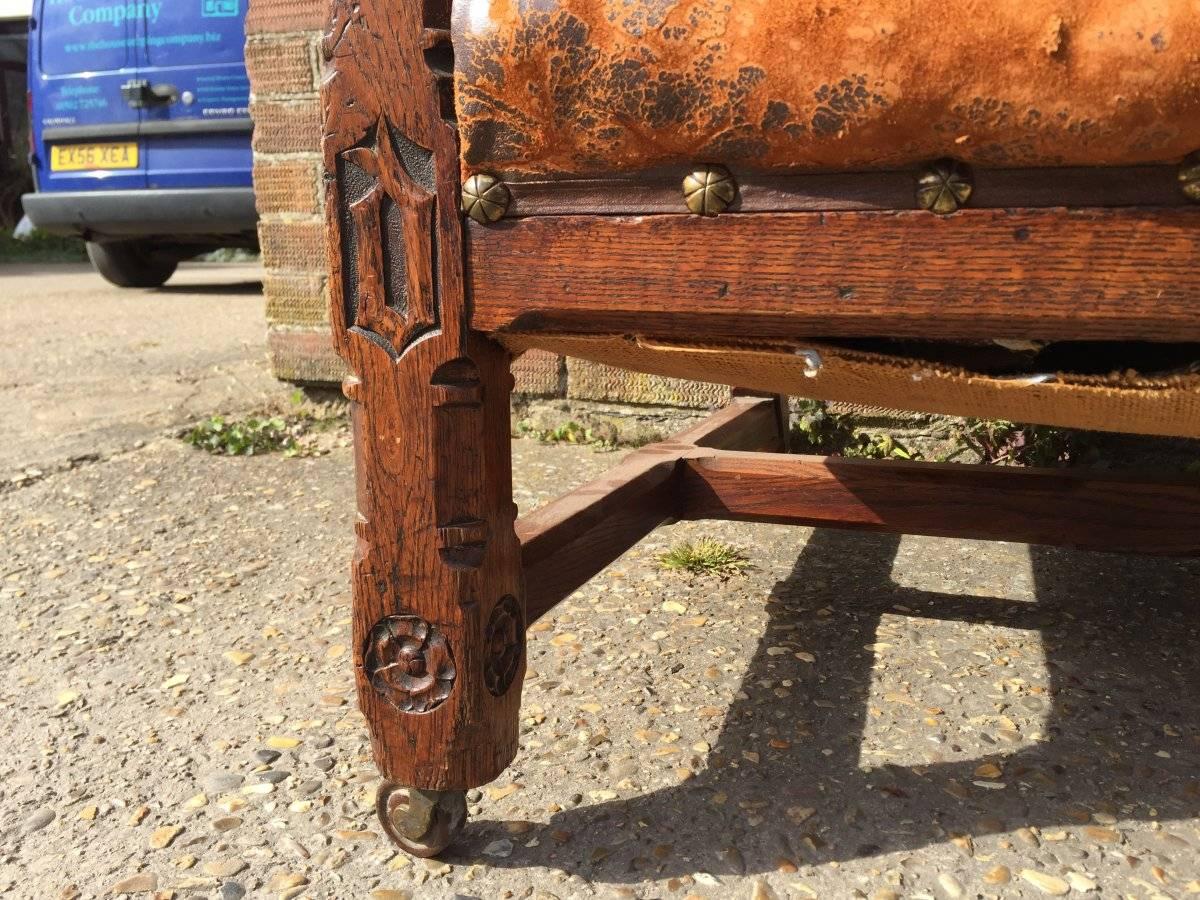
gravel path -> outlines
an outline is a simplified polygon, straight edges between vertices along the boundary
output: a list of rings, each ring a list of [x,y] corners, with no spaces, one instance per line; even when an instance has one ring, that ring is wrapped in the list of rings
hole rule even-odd
[[[1021,546],[735,525],[682,524],[662,529],[533,628],[520,757],[501,781],[483,790],[462,844],[442,862],[413,862],[383,841],[370,809],[375,775],[348,673],[347,561],[351,551],[351,455],[344,446],[319,459],[215,459],[167,439],[95,465],[56,474],[0,498],[4,736],[0,737],[0,886],[18,897],[94,897],[155,889],[167,896],[412,897],[1001,897],[1100,891],[1109,896],[1180,897],[1200,891],[1200,699],[1195,614],[1196,563],[1059,552]],[[614,455],[518,440],[515,470],[523,509],[610,466]],[[652,557],[675,541],[711,533],[747,547],[756,570],[724,583],[663,574]]]

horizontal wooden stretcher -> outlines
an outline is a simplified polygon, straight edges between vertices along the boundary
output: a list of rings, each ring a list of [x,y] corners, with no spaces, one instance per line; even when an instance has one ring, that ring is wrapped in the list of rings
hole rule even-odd
[[[1200,24],[1190,0],[1135,5],[1111,0],[940,3],[935,0],[679,0],[421,0],[334,0],[324,47],[324,154],[333,340],[354,373],[344,387],[354,407],[359,513],[354,567],[354,667],[383,782],[377,805],[391,837],[414,854],[439,853],[465,822],[464,790],[496,778],[516,755],[526,627],[663,521],[679,518],[738,519],[1184,555],[1200,551],[1200,482],[1110,474],[784,456],[787,393],[915,410],[1160,435],[1200,438]],[[658,374],[720,382],[752,390],[698,429],[631,454],[613,473],[518,521],[512,498],[509,447],[510,359],[527,349],[543,349]]]

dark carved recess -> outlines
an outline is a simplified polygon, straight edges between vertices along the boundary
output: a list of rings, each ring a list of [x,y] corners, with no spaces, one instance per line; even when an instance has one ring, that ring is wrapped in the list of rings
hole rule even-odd
[[[343,293],[347,323],[397,358],[417,337],[438,325],[439,293],[437,279],[436,219],[437,211],[432,152],[403,136],[385,119],[372,126],[356,145],[336,156],[341,234]]]
[[[451,12],[452,4],[451,0],[423,0],[422,14],[422,20],[426,28],[449,29],[451,24]]]
[[[375,690],[397,709],[411,713],[426,713],[439,706],[451,693],[457,674],[450,646],[437,627],[417,616],[388,616],[375,625],[368,638],[365,656],[365,672]]]
[[[366,170],[352,161],[353,150],[361,148],[367,150],[375,144],[376,127],[372,127],[355,147],[337,154],[337,176],[338,188],[343,280],[347,322],[354,323],[357,313],[359,285],[358,280],[358,247],[359,237],[355,229],[350,209],[353,205],[365,198],[378,183],[377,173]]]
[[[505,596],[494,606],[487,625],[485,637],[485,683],[490,693],[500,697],[508,690],[518,670],[524,647],[525,629],[520,605],[513,596]]]
[[[478,368],[473,361],[464,356],[441,364],[433,373],[430,383],[437,391],[435,395],[435,405],[440,407],[453,406],[480,407],[482,400],[482,384]]]
[[[425,64],[434,77],[440,115],[447,121],[453,121],[456,116],[454,100],[454,52],[450,36],[452,0],[423,0],[423,56]]]
[[[479,568],[483,563],[487,547],[488,527],[486,522],[479,518],[463,517],[438,525],[439,542],[439,554],[445,564],[460,569]]]
[[[436,193],[433,153],[412,141],[389,124],[388,129],[395,151],[408,175],[426,191],[432,194]]]

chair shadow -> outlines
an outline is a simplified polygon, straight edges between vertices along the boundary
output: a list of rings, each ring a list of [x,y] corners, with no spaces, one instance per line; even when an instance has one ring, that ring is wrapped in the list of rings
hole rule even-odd
[[[915,849],[957,836],[1010,831],[1025,826],[1079,828],[1101,811],[1126,819],[1167,820],[1200,816],[1200,739],[1188,735],[1200,718],[1200,637],[1191,616],[1200,578],[1200,562],[1031,548],[1036,603],[905,589],[890,577],[899,537],[817,529],[801,553],[790,575],[772,590],[768,628],[703,769],[688,781],[631,798],[570,809],[554,814],[544,834],[570,835],[560,844],[549,838],[488,865],[516,867],[548,865],[600,882],[629,883],[706,871],[716,875],[775,871],[784,859],[801,866]],[[948,647],[921,639],[921,618],[1040,631],[1046,669],[1044,684],[1000,690],[1006,669],[973,653],[979,644],[964,638]],[[912,701],[885,702],[871,690],[881,616],[897,609],[887,628],[905,629],[923,655],[893,661],[914,685]],[[932,719],[905,727],[929,731],[925,764],[890,765],[860,753],[868,720],[878,735],[896,715]],[[767,650],[782,634],[818,655],[817,666]],[[986,762],[1000,767],[999,779],[976,771]],[[959,748],[955,742],[986,744],[987,754]],[[954,705],[957,696],[976,716],[966,720]],[[781,700],[773,690],[787,678],[791,695]],[[962,687],[958,694],[930,688],[942,682]],[[769,749],[772,735],[790,743],[785,749]],[[744,750],[761,753],[756,765],[743,758]],[[1015,733],[1001,716],[1026,724]],[[928,709],[932,695],[946,710]],[[905,746],[907,760],[921,753]]]

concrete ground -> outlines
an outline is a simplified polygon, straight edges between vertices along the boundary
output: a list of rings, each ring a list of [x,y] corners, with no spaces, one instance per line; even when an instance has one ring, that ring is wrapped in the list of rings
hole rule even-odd
[[[0,483],[31,469],[41,472],[92,457],[104,457],[160,435],[165,428],[187,422],[227,405],[242,407],[263,403],[268,394],[281,392],[266,363],[260,267],[256,265],[184,264],[166,286],[156,291],[127,291],[108,284],[85,265],[0,265],[0,435]]]
[[[713,523],[683,523],[657,531],[531,630],[520,756],[501,780],[471,795],[472,819],[459,845],[441,861],[412,861],[382,839],[371,809],[376,776],[349,676],[347,566],[352,547],[352,457],[344,438],[319,457],[214,458],[177,441],[177,427],[207,414],[249,412],[288,393],[269,379],[260,343],[265,326],[251,268],[187,267],[163,292],[116,292],[85,271],[0,269],[0,459],[9,477],[0,498],[0,893],[17,898],[139,897],[484,898],[914,898],[1096,896],[1179,899],[1200,892],[1200,642],[1195,611],[1200,564],[996,544]],[[616,454],[515,440],[516,498],[524,511],[606,469]],[[664,548],[708,533],[744,547],[755,568],[727,581],[672,576],[656,564]]]

